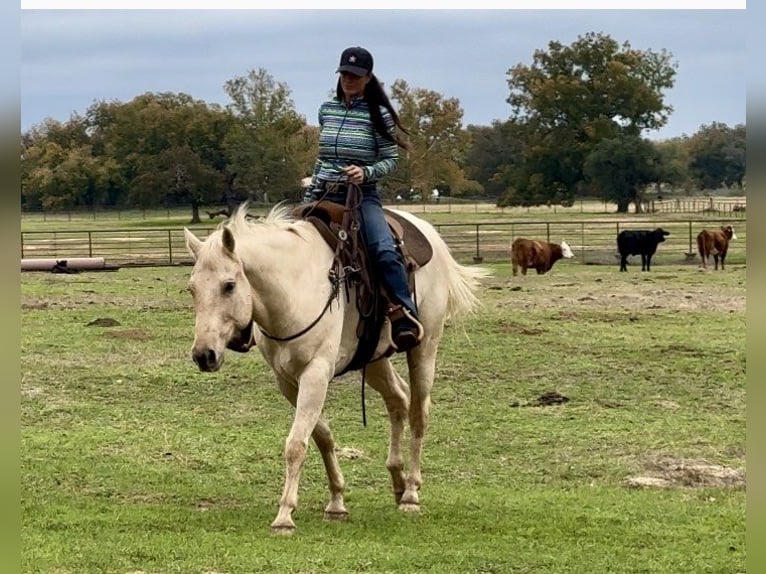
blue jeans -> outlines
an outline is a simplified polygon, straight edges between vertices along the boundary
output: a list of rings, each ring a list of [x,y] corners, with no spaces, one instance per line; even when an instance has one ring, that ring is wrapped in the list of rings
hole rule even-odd
[[[364,191],[360,206],[361,214],[361,233],[371,262],[377,272],[377,278],[383,284],[394,303],[398,303],[404,306],[413,316],[417,317],[416,307],[412,298],[409,287],[406,270],[401,255],[397,249],[391,232],[385,218],[379,191]],[[328,194],[323,196],[324,199],[345,205],[346,201],[345,194]]]

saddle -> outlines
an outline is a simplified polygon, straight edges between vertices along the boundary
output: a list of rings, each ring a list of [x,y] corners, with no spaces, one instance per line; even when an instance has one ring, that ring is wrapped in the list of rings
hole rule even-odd
[[[291,212],[295,218],[305,220],[313,224],[335,254],[335,274],[346,284],[346,299],[349,300],[348,281],[356,285],[356,305],[360,317],[357,329],[359,344],[351,362],[337,376],[346,372],[359,369],[370,362],[378,345],[383,324],[393,305],[368,261],[368,255],[361,236],[358,205],[360,190],[350,187],[348,192],[349,198],[345,206],[326,200],[320,200],[298,206]],[[415,291],[414,272],[429,262],[433,255],[432,246],[424,235],[414,224],[397,213],[384,208],[384,214],[395,243],[403,258],[411,292]],[[396,349],[390,342],[384,356],[390,356]]]

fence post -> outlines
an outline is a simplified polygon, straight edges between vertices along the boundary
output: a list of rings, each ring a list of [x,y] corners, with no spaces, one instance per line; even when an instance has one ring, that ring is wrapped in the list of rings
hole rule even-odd
[[[687,252],[687,253],[691,254],[693,253],[692,246],[692,223],[691,219],[688,223],[689,227],[688,237],[689,243],[689,248]]]
[[[585,238],[585,224],[581,222],[581,237],[582,259],[582,263],[585,264],[586,260]]]
[[[92,239],[92,232],[88,230],[88,249],[89,257],[93,258]]]
[[[548,221],[546,224],[546,233],[547,241],[550,242],[550,224]]]
[[[172,244],[171,237],[171,230],[167,231],[168,240],[168,244],[169,262],[171,265],[173,262]]]
[[[23,260],[24,256],[24,232],[21,232],[21,257]]]
[[[480,254],[479,231],[480,224],[476,224],[475,226],[476,232],[476,253],[474,257],[474,262],[476,263],[480,263],[484,260],[483,259]]]

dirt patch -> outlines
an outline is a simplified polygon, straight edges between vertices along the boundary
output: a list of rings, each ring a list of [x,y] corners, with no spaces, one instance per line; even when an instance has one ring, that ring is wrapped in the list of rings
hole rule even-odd
[[[139,328],[129,329],[114,331],[108,331],[104,332],[104,336],[105,336],[117,339],[125,339],[145,341],[150,339],[152,337],[147,332]]]
[[[533,406],[537,407],[559,405],[563,404],[571,400],[567,397],[555,391],[549,391],[532,401],[522,403],[517,401],[513,402],[508,406],[515,407],[526,407]]]
[[[112,327],[122,325],[118,321],[112,318],[99,318],[89,322],[85,325],[87,326]]]
[[[621,311],[625,313],[706,311],[745,312],[746,294],[743,271],[735,267],[726,270],[725,274],[700,274],[695,270],[682,267],[663,273],[646,272],[620,273],[616,269],[582,273],[582,281],[572,281],[570,277],[528,276],[523,279],[493,278],[483,282],[489,291],[507,292],[512,283],[518,288],[513,298],[513,305],[520,309],[531,306],[538,309],[575,313],[592,309],[600,311]]]
[[[564,310],[554,313],[550,318],[554,320],[575,321],[575,322],[586,321],[609,323],[623,322],[626,321],[633,322],[640,319],[633,313],[611,313],[607,314],[595,311],[585,310],[581,312]]]
[[[522,324],[511,321],[503,321],[498,327],[498,331],[505,334],[537,335],[540,335],[547,332],[547,329],[542,329],[529,327]]]
[[[21,306],[22,310],[42,310],[50,308],[50,302],[43,300],[34,300],[27,302],[22,302]]]
[[[538,406],[546,406],[564,404],[570,400],[568,397],[564,396],[559,393],[555,391],[551,391],[545,393],[538,398],[536,404]]]
[[[695,357],[703,358],[708,356],[710,353],[701,349],[685,345],[677,344],[672,344],[658,349],[659,353],[664,353],[668,352]]]
[[[678,487],[694,488],[698,487],[745,488],[745,475],[744,470],[718,465],[705,461],[700,461],[677,459],[670,457],[664,457],[647,464],[647,474],[625,478],[624,485],[631,487],[657,487],[661,488]]]

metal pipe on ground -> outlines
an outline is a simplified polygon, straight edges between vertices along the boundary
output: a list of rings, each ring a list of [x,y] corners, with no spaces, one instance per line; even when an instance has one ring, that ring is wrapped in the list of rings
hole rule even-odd
[[[82,270],[112,270],[116,268],[107,266],[103,257],[75,257],[73,258],[33,258],[21,259],[21,271],[53,271],[55,267],[61,269],[63,268],[77,271]]]

